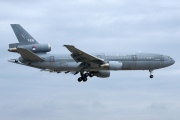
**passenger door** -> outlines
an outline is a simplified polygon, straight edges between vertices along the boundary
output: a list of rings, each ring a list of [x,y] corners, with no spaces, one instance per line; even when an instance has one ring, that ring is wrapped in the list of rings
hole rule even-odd
[[[54,63],[55,62],[54,57],[55,56],[50,56],[50,63]]]
[[[136,55],[133,55],[132,58],[132,63],[131,67],[132,69],[136,69],[137,59]]]

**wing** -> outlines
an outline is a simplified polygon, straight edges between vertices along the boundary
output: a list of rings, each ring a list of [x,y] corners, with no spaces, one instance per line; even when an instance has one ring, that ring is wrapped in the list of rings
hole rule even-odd
[[[93,62],[94,63],[100,64],[104,63],[104,60],[100,58],[93,55],[87,53],[83,51],[78,49],[75,47],[71,45],[64,45],[72,54],[71,55],[73,59],[77,62],[82,62],[89,63]]]

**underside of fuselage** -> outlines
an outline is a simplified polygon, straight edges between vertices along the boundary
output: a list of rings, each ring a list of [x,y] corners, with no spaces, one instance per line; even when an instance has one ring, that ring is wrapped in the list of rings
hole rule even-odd
[[[113,71],[122,70],[151,70],[151,69],[153,70],[162,68],[167,67],[167,66],[164,61],[122,61],[117,61],[122,63],[122,67],[121,65],[120,69],[111,69],[108,67],[102,67],[98,65],[93,65],[93,66],[85,64],[75,62],[68,62],[65,61],[61,62],[34,62],[29,65],[31,66],[43,69],[50,69],[52,70],[61,72],[62,71],[90,71],[107,70],[115,70]]]

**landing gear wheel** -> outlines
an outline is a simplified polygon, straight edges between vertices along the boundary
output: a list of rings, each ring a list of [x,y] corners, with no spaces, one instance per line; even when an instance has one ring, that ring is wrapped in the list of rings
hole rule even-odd
[[[94,75],[94,73],[89,73],[89,77],[93,77]]]
[[[86,82],[87,80],[86,76],[84,79],[83,77],[83,82]]]
[[[80,76],[78,79],[78,82],[81,82],[82,80],[82,78]]]
[[[151,75],[150,74],[150,78],[153,78],[155,76]]]
[[[85,73],[84,76],[87,77],[89,76],[89,73]]]
[[[154,70],[149,70],[150,74],[150,78],[151,78],[155,77],[152,75],[153,71]]]

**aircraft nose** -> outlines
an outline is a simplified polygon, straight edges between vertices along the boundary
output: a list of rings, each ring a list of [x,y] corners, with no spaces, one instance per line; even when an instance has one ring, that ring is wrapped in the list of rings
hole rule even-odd
[[[171,65],[172,65],[176,62],[175,61],[173,58],[171,61]]]
[[[165,62],[165,66],[170,66],[174,64],[175,62],[175,60],[171,58],[171,59]]]

